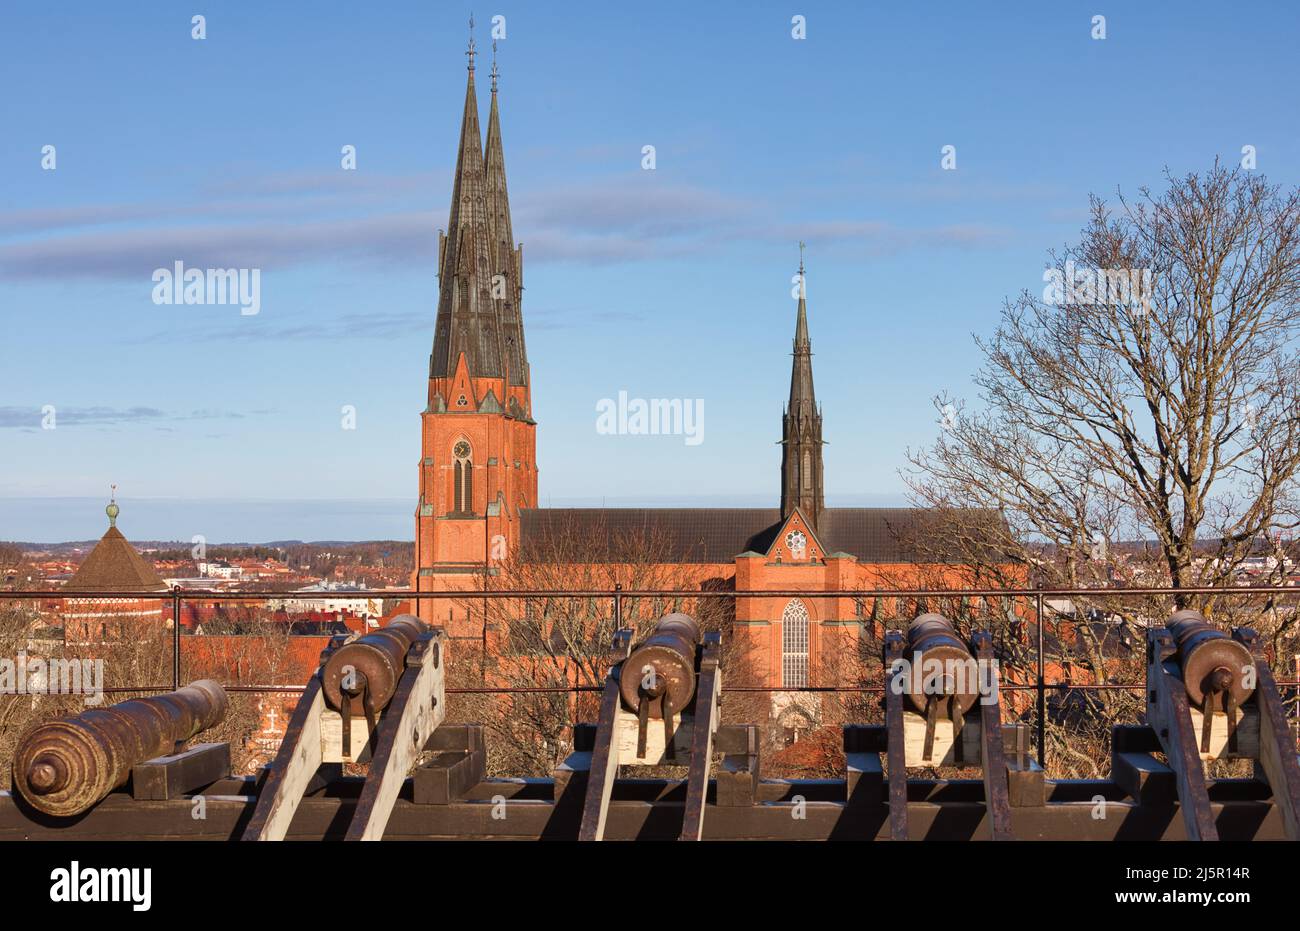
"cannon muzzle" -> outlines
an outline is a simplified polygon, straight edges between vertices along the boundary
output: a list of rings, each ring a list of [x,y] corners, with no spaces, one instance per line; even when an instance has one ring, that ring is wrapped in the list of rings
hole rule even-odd
[[[1190,701],[1203,711],[1214,710],[1213,700],[1220,697],[1233,707],[1239,706],[1253,694],[1254,688],[1246,685],[1247,668],[1253,668],[1254,661],[1246,647],[1209,624],[1199,612],[1188,608],[1175,613],[1166,624],[1172,634],[1178,649],[1177,660],[1182,670],[1185,687]],[[1206,708],[1207,700],[1212,703]]]
[[[916,711],[925,714],[932,698],[950,697],[955,699],[960,714],[965,714],[979,698],[979,679],[975,662],[966,644],[957,633],[951,621],[942,615],[930,613],[918,616],[907,629],[908,659],[912,666],[908,694],[908,701]]]
[[[164,695],[130,700],[102,709],[94,709],[38,725],[24,736],[18,747],[13,764],[13,783],[25,800],[44,813],[57,816],[72,816],[85,812],[115,788],[125,783],[137,763],[174,752],[177,746],[223,720],[227,711],[227,695],[219,683],[205,679]]]
[[[341,710],[345,700],[362,699],[375,712],[383,709],[390,701],[405,667],[405,656],[411,645],[428,630],[426,625],[414,615],[400,615],[385,627],[342,645],[327,659],[322,675],[322,685],[327,703],[335,710]]]
[[[701,639],[701,631],[697,622],[687,614],[673,613],[661,618],[651,636],[633,650],[623,665],[620,680],[620,691],[624,704],[629,710],[637,711],[643,700],[650,704],[649,716],[663,718],[663,706],[668,706],[672,712],[679,711],[691,702],[695,693],[695,663],[696,649]]]

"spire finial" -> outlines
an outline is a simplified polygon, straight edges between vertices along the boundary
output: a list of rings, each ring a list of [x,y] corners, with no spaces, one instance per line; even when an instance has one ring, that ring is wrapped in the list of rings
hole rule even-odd
[[[805,268],[804,257],[805,243],[800,240],[798,244],[800,252],[799,279],[800,298],[805,297],[806,293],[805,286]]]
[[[469,20],[469,26],[470,34],[467,52],[466,53],[468,60],[468,69],[471,73],[475,70],[474,59],[476,52],[475,42],[473,37],[474,21],[472,13]]]
[[[116,484],[112,484],[110,502],[105,511],[109,519],[110,527],[115,527],[115,522],[120,510],[115,501]]]
[[[491,93],[497,94],[497,85],[499,73],[497,65],[496,55],[497,51],[497,43],[494,39],[492,43],[492,54],[491,83]]]

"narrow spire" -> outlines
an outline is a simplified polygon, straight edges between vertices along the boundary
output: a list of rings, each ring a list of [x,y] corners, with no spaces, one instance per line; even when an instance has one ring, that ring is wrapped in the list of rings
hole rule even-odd
[[[815,395],[813,385],[811,357],[811,344],[808,325],[806,299],[805,270],[803,255],[803,243],[800,243],[799,292],[796,326],[793,348],[794,361],[792,376],[789,409],[793,412],[798,404],[806,401],[810,409],[815,409]]]
[[[798,304],[789,400],[783,417],[782,486],[781,511],[786,518],[797,505],[816,529],[824,504],[823,490],[822,417],[816,403],[811,359],[812,355],[807,313],[805,280],[804,245],[801,241],[800,250]]]
[[[503,286],[494,292],[501,323],[504,359],[509,385],[528,385],[528,369],[521,310],[522,292],[522,255],[514,240],[505,169],[497,88],[498,69],[495,58],[496,43],[494,42],[492,77],[493,85],[485,147],[485,181],[494,275],[500,275]]]

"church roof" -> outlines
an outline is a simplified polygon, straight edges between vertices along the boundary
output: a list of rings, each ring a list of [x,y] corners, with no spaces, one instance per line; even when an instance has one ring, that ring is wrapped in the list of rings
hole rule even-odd
[[[521,510],[522,545],[525,552],[544,546],[547,539],[558,535],[593,534],[608,536],[652,531],[665,544],[668,558],[680,563],[728,563],[745,550],[765,554],[783,524],[779,508],[550,508]],[[939,519],[933,511],[921,508],[826,508],[816,531],[827,551],[849,553],[865,564],[963,561],[970,556],[955,549],[947,552],[932,537],[921,542],[927,524]],[[977,521],[988,521],[991,528],[1002,520],[994,511],[971,513]]]
[[[110,527],[66,584],[67,589],[77,591],[135,592],[168,590],[166,584],[147,561],[139,555],[122,533],[114,526]]]

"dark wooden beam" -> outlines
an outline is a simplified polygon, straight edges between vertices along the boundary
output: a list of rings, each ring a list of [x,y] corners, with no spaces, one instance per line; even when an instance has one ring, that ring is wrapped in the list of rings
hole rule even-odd
[[[1175,775],[1180,810],[1188,839],[1210,841],[1219,839],[1212,813],[1196,735],[1192,729],[1189,698],[1175,660],[1176,650],[1171,633],[1166,627],[1148,629],[1147,717],[1156,733],[1169,765]]]
[[[907,784],[904,739],[902,669],[895,669],[895,662],[902,660],[906,642],[899,631],[886,632],[884,644],[884,665],[887,683],[885,693],[887,745],[888,793],[890,836],[895,841],[909,840],[909,812],[907,802]]]
[[[1272,790],[1274,802],[1280,807],[1288,841],[1300,841],[1300,762],[1297,758],[1295,739],[1286,716],[1278,688],[1257,633],[1250,628],[1237,628],[1233,636],[1250,651],[1256,670],[1256,688],[1254,696],[1260,719],[1260,754],[1258,763]]]
[[[231,756],[229,743],[199,743],[180,753],[148,760],[133,767],[130,782],[132,796],[138,800],[164,800],[184,797],[231,775]]]
[[[205,794],[205,818],[195,821],[189,799],[137,803],[127,792],[114,792],[88,813],[75,819],[49,819],[24,810],[10,793],[0,793],[0,840],[230,840],[239,838],[255,807],[254,797]],[[582,811],[542,800],[505,797],[506,818],[492,817],[499,803],[486,798],[435,805],[413,804],[406,788],[394,806],[385,839],[573,839],[577,833]],[[836,839],[889,840],[890,834],[887,805],[850,805],[842,801],[805,801],[804,819],[791,818],[792,801],[743,807],[706,805],[704,839],[709,840],[819,840]],[[1106,819],[1094,818],[1095,803],[1085,800],[1011,809],[1011,830],[1020,840],[1185,840],[1188,836],[1177,806],[1146,806],[1123,800],[1108,802]],[[919,839],[961,841],[986,839],[990,832],[985,805],[977,800],[941,803],[911,800],[907,805],[911,835]],[[679,793],[676,801],[641,801],[616,798],[609,804],[605,837],[612,840],[672,840],[680,834],[684,806]],[[1279,808],[1267,801],[1214,801],[1209,808],[1224,840],[1281,840],[1285,838]],[[341,840],[356,808],[356,798],[340,798],[332,793],[302,799],[287,840]],[[1120,793],[1112,784],[1095,782],[1076,786],[1082,797]],[[506,784],[484,782],[479,792],[504,797]],[[808,793],[798,780],[781,790],[788,796]]]
[[[620,691],[621,664],[628,657],[633,633],[630,629],[620,629],[615,634],[609,658],[610,668],[605,682],[587,778],[578,840],[597,841],[603,839],[607,811],[618,767],[618,751],[615,745],[617,718],[621,700]]]

